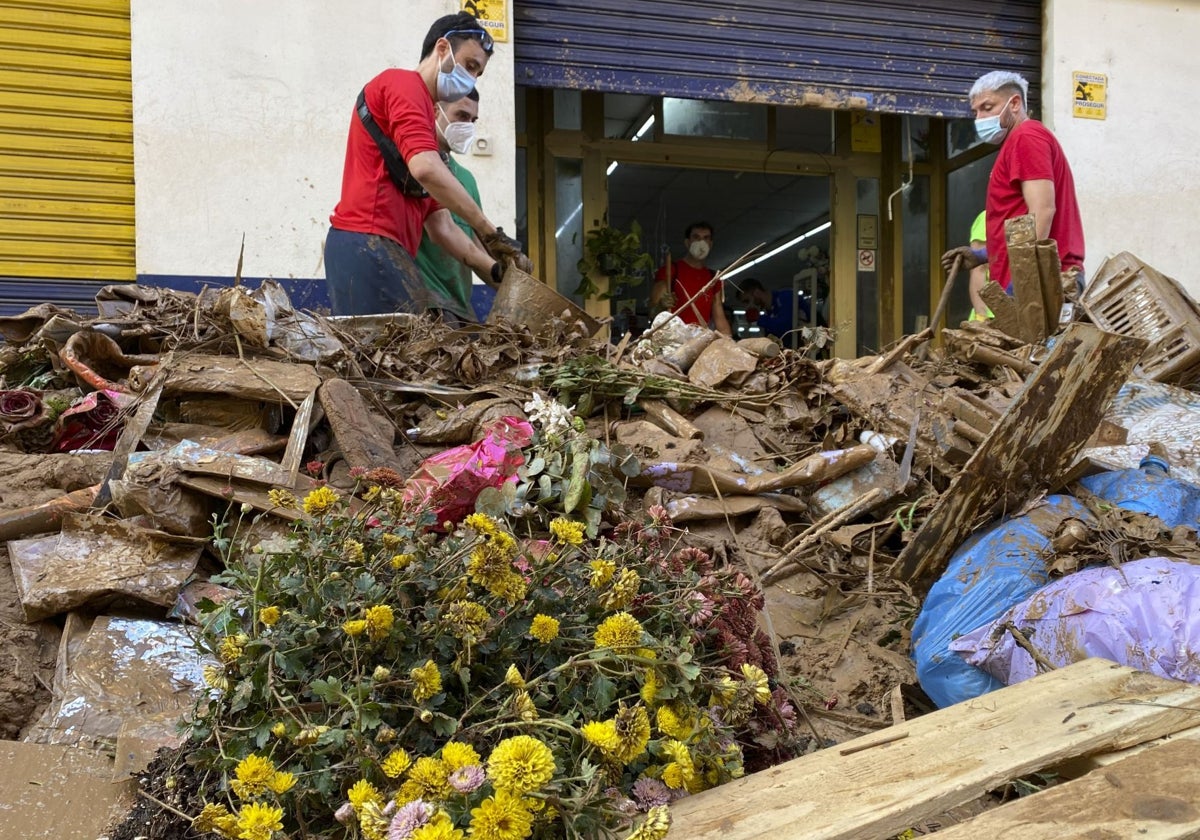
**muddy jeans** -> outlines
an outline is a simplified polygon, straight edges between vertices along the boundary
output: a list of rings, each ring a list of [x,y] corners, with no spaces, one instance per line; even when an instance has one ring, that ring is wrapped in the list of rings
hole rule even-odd
[[[411,256],[399,243],[383,236],[350,232],[331,227],[325,243],[325,260],[326,279],[333,315],[357,315],[400,312],[423,313],[428,305],[428,295],[422,278]]]

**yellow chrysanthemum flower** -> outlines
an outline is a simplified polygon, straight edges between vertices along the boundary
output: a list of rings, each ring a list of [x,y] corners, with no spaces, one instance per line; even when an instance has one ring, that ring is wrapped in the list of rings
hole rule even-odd
[[[235,779],[229,784],[235,795],[243,799],[249,798],[263,793],[267,788],[270,781],[276,772],[276,768],[270,759],[252,753],[240,761],[235,768]]]
[[[451,769],[446,762],[438,758],[425,756],[417,759],[408,772],[408,776],[396,798],[398,804],[405,804],[419,798],[429,802],[443,801],[451,796],[454,792],[449,780]]]
[[[455,826],[450,816],[444,811],[437,811],[426,824],[415,829],[409,836],[408,840],[465,840],[466,835],[463,831]]]
[[[210,664],[203,667],[203,677],[204,681],[209,687],[221,692],[229,691],[230,683],[222,667]]]
[[[471,820],[469,834],[473,840],[523,840],[531,834],[533,819],[532,814],[519,797],[505,791],[498,791],[495,796],[487,798],[471,811]]]
[[[380,541],[384,548],[392,552],[403,544],[403,539],[399,536],[393,533],[385,533],[380,536]]]
[[[459,600],[452,603],[446,608],[441,617],[442,621],[449,627],[452,635],[459,640],[480,640],[483,636],[485,627],[490,617],[485,607],[477,602],[466,600]]]
[[[654,668],[648,668],[645,672],[645,679],[640,691],[640,697],[648,706],[652,706],[662,685],[661,681],[657,672]]]
[[[499,532],[499,527],[497,521],[486,514],[477,512],[470,514],[464,518],[463,524],[472,529],[482,536],[493,536]]]
[[[227,636],[219,643],[217,654],[220,661],[226,664],[231,664],[240,659],[243,653],[244,646],[248,640],[247,636],[243,634],[237,634],[235,635]]]
[[[574,546],[578,546],[583,543],[585,534],[585,523],[577,522],[561,517],[557,517],[549,523],[549,530],[553,536],[562,543]]]
[[[411,766],[412,762],[411,757],[403,748],[399,748],[392,751],[384,760],[381,764],[381,771],[389,778],[398,778]]]
[[[382,803],[382,795],[376,787],[365,779],[360,779],[347,791],[347,799],[357,814],[367,802],[372,802],[378,804]]]
[[[492,752],[487,762],[487,774],[497,791],[508,791],[518,796],[539,790],[552,779],[556,768],[553,754],[548,746],[533,736],[519,735],[502,740]]]
[[[283,738],[287,732],[287,727],[285,723],[281,722],[276,722],[271,729],[272,735],[278,738]]]
[[[759,667],[745,662],[741,667],[741,669],[745,682],[749,688],[756,703],[763,705],[767,704],[771,698],[768,675]]]
[[[278,771],[267,781],[267,786],[270,791],[277,795],[281,795],[285,793],[295,786],[297,780],[295,775],[290,772]]]
[[[656,725],[660,732],[670,738],[684,741],[691,736],[695,726],[695,718],[678,704],[674,703],[669,703],[658,708],[656,714]]]
[[[364,557],[364,547],[361,541],[350,539],[343,541],[342,548],[343,556],[347,563],[355,564],[359,564],[363,563]]]
[[[306,746],[316,743],[322,735],[331,728],[326,725],[320,725],[312,727],[305,727],[299,730],[292,740],[297,746]]]
[[[447,765],[451,772],[470,766],[482,764],[481,756],[470,744],[452,741],[447,743],[442,747],[441,758]]]
[[[361,635],[366,632],[368,626],[367,621],[357,619],[355,620],[349,620],[343,623],[342,630],[348,635],[352,637],[356,637]]]
[[[268,499],[273,507],[285,509],[294,509],[298,508],[299,504],[297,499],[292,492],[286,489],[276,488],[268,491]]]
[[[737,684],[730,676],[726,675],[720,678],[712,687],[712,699],[709,705],[715,705],[728,706],[736,698],[737,690]]]
[[[218,830],[218,821],[229,817],[230,813],[223,804],[213,803],[206,803],[199,814],[192,821],[192,827],[198,832],[204,833]]]
[[[645,752],[651,735],[651,727],[646,707],[639,705],[627,708],[623,703],[618,705],[618,712],[613,718],[618,745],[613,757],[623,764],[627,764]]]
[[[598,627],[594,635],[595,647],[600,648],[607,647],[616,650],[625,650],[636,648],[641,642],[642,628],[639,622],[630,614],[623,612],[618,612],[604,620]]]
[[[590,586],[595,589],[600,589],[607,585],[612,579],[615,573],[616,569],[615,563],[609,560],[603,559],[598,559],[590,562],[589,565],[592,571],[590,578]]]
[[[537,709],[529,693],[524,689],[518,689],[513,696],[511,706],[514,716],[523,721],[530,722],[538,719],[539,717]]]
[[[303,503],[303,508],[306,514],[313,516],[321,515],[329,511],[336,505],[340,498],[339,494],[327,485],[316,488],[307,494]]]
[[[410,565],[416,557],[411,553],[398,553],[393,555],[390,562],[393,569],[398,570],[402,570]]]
[[[670,815],[668,806],[663,805],[650,808],[644,821],[634,832],[630,834],[627,840],[664,840],[668,833],[671,823]]]
[[[581,733],[586,741],[600,749],[604,754],[615,754],[619,748],[619,744],[614,721],[591,721],[584,724],[581,728]]]
[[[439,669],[432,660],[428,660],[423,666],[411,669],[410,676],[414,683],[413,694],[414,700],[418,703],[422,703],[438,694],[442,689],[442,681]]]
[[[670,760],[663,770],[662,780],[668,787],[678,790],[689,790],[695,780],[695,770],[693,758],[687,746],[678,740],[668,739],[662,743],[662,750]]]
[[[394,623],[394,613],[392,607],[388,605],[375,605],[365,610],[365,619],[369,638],[376,641],[386,638]]]
[[[552,617],[541,614],[536,614],[531,623],[530,633],[533,638],[545,645],[558,637],[560,629],[560,624],[558,620]]]
[[[527,684],[514,664],[510,664],[507,669],[505,674],[504,681],[505,685],[514,689],[523,689]]]
[[[365,840],[388,840],[387,835],[390,819],[384,810],[385,806],[379,801],[368,801],[363,804],[361,810],[357,815],[360,829]]]
[[[272,605],[262,609],[259,614],[260,621],[266,626],[270,627],[275,625],[280,619],[282,614],[280,608]]]
[[[641,578],[637,571],[626,567],[621,572],[613,586],[601,599],[602,606],[606,609],[618,610],[627,608],[632,602],[640,590]]]

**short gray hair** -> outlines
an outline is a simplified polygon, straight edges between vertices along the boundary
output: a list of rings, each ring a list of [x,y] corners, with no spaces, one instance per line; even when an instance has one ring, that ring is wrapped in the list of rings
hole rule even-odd
[[[1014,88],[1020,91],[1023,106],[1028,108],[1028,81],[1019,74],[1009,71],[996,70],[988,73],[976,80],[969,92],[969,99],[972,103],[976,98],[986,93],[998,91],[1004,88]]]

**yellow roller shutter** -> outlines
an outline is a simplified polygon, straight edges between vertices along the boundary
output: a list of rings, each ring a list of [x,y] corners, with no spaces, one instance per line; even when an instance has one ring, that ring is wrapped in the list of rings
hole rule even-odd
[[[117,281],[135,280],[134,187],[131,74],[130,67],[130,0],[0,0],[0,277]]]

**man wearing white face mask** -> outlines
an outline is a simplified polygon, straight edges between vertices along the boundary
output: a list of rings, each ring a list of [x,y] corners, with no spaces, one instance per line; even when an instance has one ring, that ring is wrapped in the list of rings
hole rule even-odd
[[[436,127],[438,104],[458,101],[472,92],[493,51],[493,39],[472,15],[461,13],[437,19],[423,41],[420,61],[415,70],[388,69],[366,84],[359,96],[349,130],[341,198],[332,216],[325,247],[326,278],[334,314],[364,314],[401,311],[417,313],[439,308],[439,303],[429,292],[414,261],[424,230],[448,253],[486,280],[498,283],[508,262],[525,269],[529,264],[520,245],[491,222],[442,159]],[[483,248],[453,223],[451,211],[477,233]]]
[[[439,310],[447,321],[472,322],[476,320],[470,299],[472,282],[471,273],[464,264],[436,244],[432,235],[431,226],[444,223],[446,214],[438,213],[430,217],[416,257],[416,264],[423,277],[432,299],[432,308]],[[437,116],[437,130],[440,148],[446,156],[448,167],[477,204],[481,204],[477,183],[472,173],[458,162],[454,155],[467,153],[474,138],[479,109],[479,97],[477,91],[473,91],[458,102],[439,104]],[[451,221],[468,237],[474,239],[474,234],[469,225],[456,215],[450,214]]]
[[[1037,238],[1056,241],[1066,290],[1073,298],[1083,285],[1084,236],[1071,169],[1061,146],[1050,131],[1027,114],[1028,82],[1022,77],[1012,72],[994,71],[978,79],[970,91],[970,101],[980,139],[1001,146],[989,180],[986,203],[986,249],[990,278],[1009,292],[1011,279],[1004,227],[1005,220],[1032,213]],[[983,262],[967,245],[949,251],[941,257],[943,266],[949,271],[957,257],[962,257],[962,268],[968,270]]]
[[[732,328],[724,311],[722,282],[714,279],[716,273],[705,264],[713,242],[713,227],[706,222],[694,222],[685,229],[685,257],[680,260],[669,260],[657,271],[649,299],[651,311],[668,307],[685,323],[709,326],[728,336],[732,336]]]

